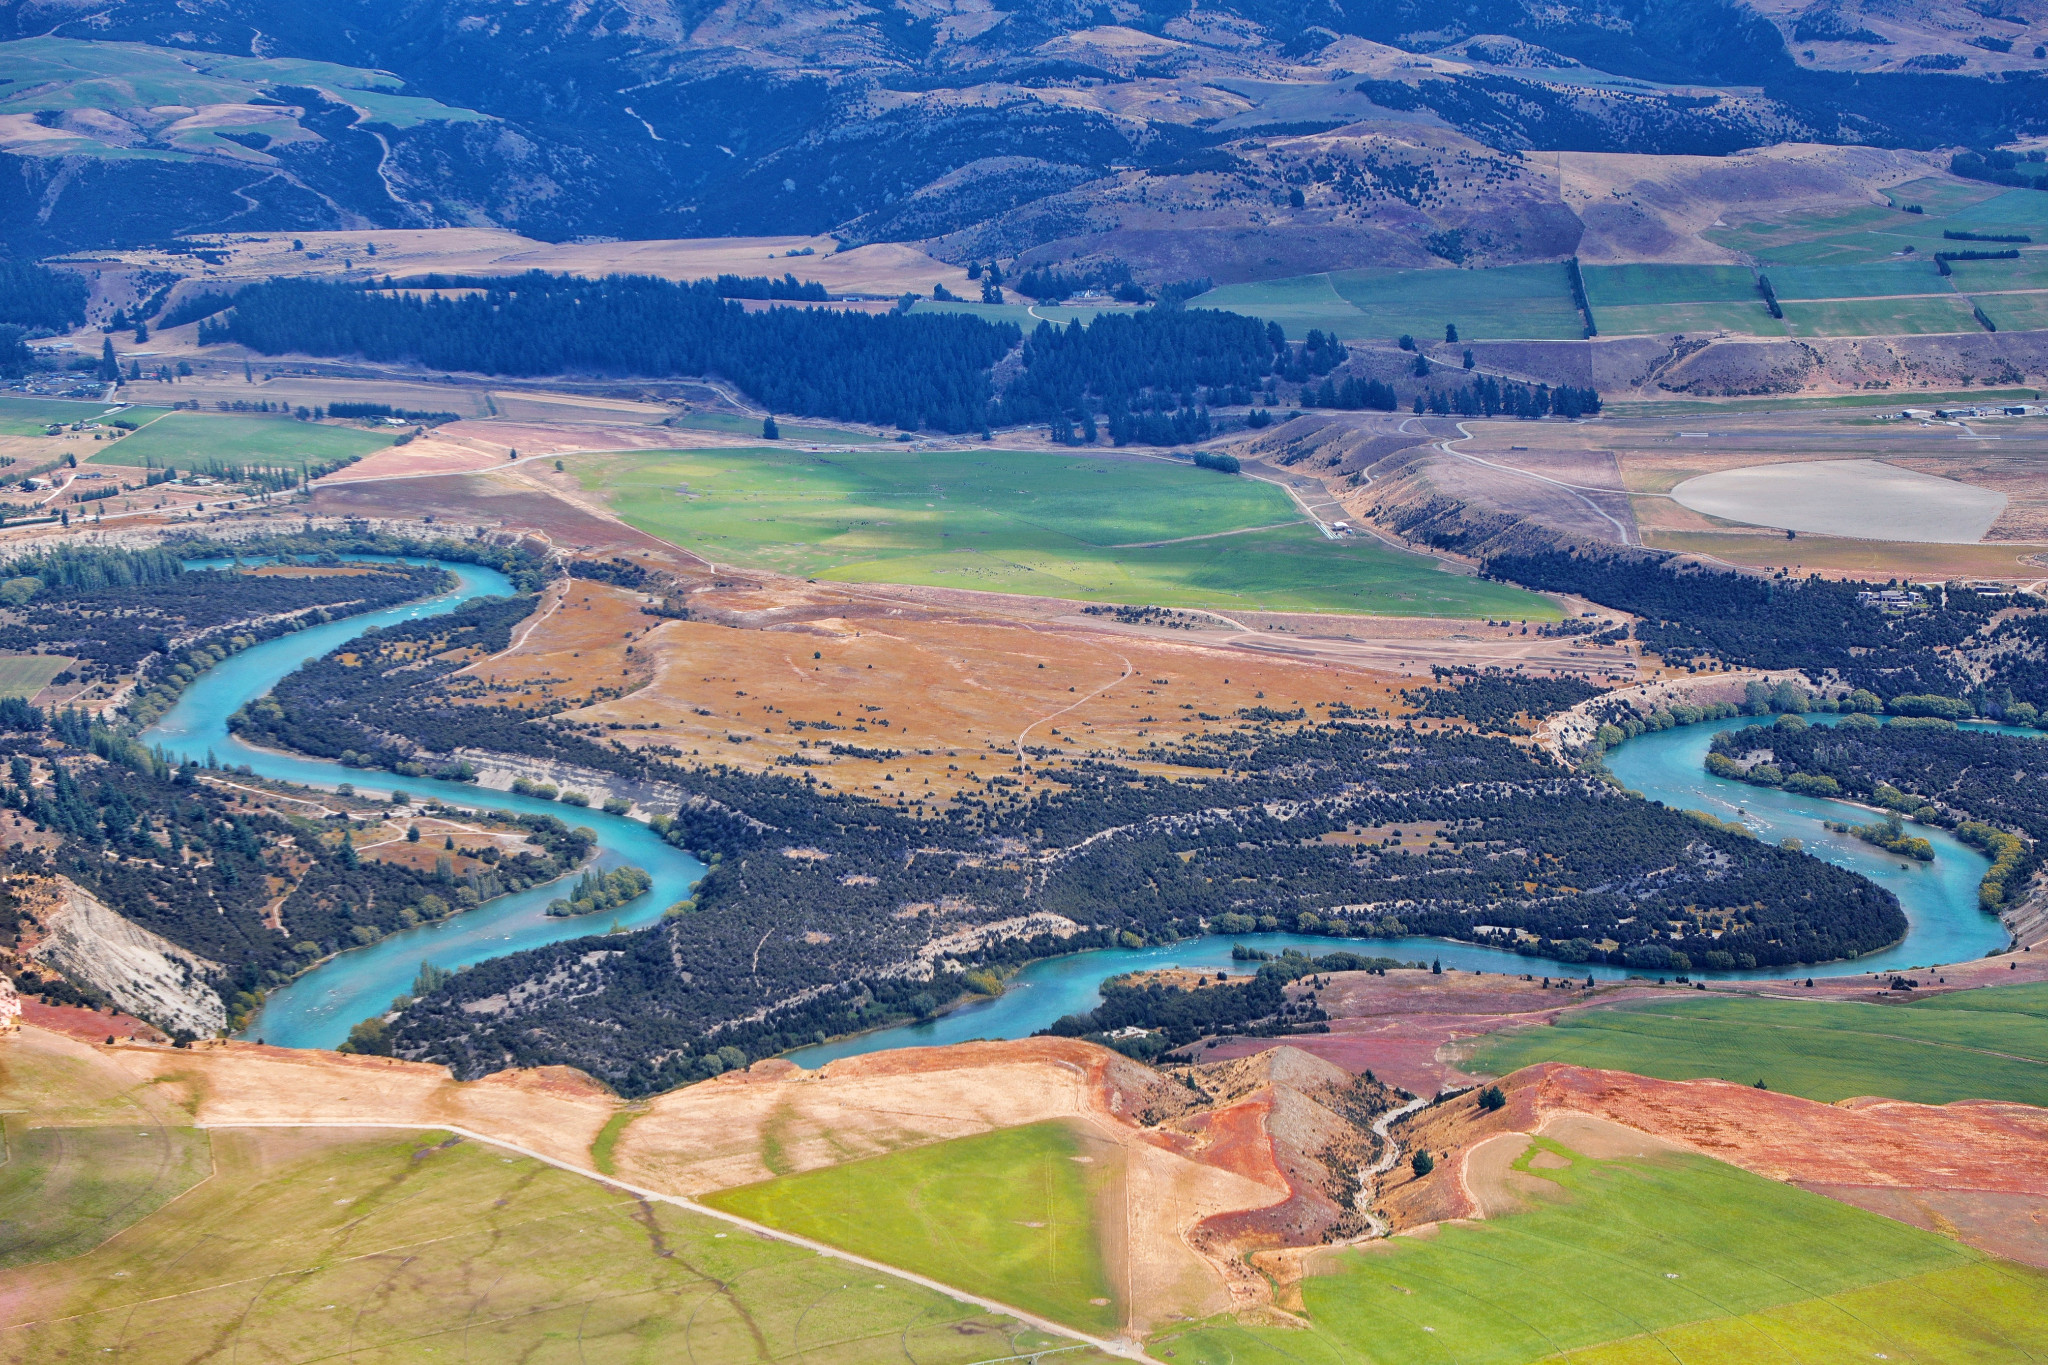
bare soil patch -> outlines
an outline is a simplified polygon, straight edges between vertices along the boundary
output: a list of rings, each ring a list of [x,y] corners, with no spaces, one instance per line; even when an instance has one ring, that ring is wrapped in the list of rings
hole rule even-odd
[[[1333,974],[1319,999],[1330,1020],[1328,1033],[1289,1038],[1288,1043],[1360,1075],[1369,1071],[1384,1081],[1421,1096],[1473,1082],[1478,1078],[1460,1069],[1453,1044],[1503,1028],[1544,1023],[1595,998],[1608,1002],[1638,993],[1638,988],[1608,984],[1584,989],[1582,979],[1531,977],[1451,971],[1439,976],[1425,971],[1391,971],[1385,976],[1351,973]],[[1218,1059],[1249,1055],[1266,1045],[1258,1040],[1228,1039],[1200,1055]]]

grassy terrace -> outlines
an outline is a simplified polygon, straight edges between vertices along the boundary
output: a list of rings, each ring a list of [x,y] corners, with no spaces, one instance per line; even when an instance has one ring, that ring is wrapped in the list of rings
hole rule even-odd
[[[1373,541],[1326,541],[1279,488],[1170,461],[1117,454],[1052,454],[987,451],[932,453],[883,450],[843,455],[769,449],[683,451],[581,458],[570,464],[587,488],[607,498],[630,524],[717,561],[819,579],[910,584],[1163,606],[1554,620],[1549,602],[1519,589],[1439,572],[1430,559],[1389,550]]]

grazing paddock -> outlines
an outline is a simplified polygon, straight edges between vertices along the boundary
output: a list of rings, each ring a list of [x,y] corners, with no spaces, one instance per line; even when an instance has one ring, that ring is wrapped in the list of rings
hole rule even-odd
[[[1749,299],[1686,303],[1666,303],[1624,306],[1595,306],[1595,317],[1602,336],[1692,334],[1725,331],[1757,336],[1787,336],[1786,323],[1771,316],[1759,295]]]
[[[2000,331],[2024,331],[2048,329],[2048,291],[2010,294],[1989,293],[1976,295],[1973,301]]]
[[[0,697],[32,697],[75,661],[71,657],[47,655],[0,655]]]
[[[1661,304],[1760,300],[1754,279],[1747,267],[1727,265],[1630,264],[1581,267],[1588,297],[1596,312],[1612,308]]]
[[[1339,272],[1331,276],[1334,289],[1366,318],[1369,336],[1392,337],[1406,332],[1424,341],[1442,341],[1446,323],[1457,325],[1462,339],[1576,339],[1584,336],[1583,322],[1573,303],[1566,269],[1561,263],[1476,270],[1393,271],[1368,269]]]
[[[1840,300],[1906,295],[1938,295],[1953,292],[1949,280],[1939,275],[1931,259],[1850,265],[1774,266],[1766,272],[1782,304],[1795,300]]]
[[[1981,541],[2008,504],[2004,493],[1872,460],[1841,460],[1768,464],[1708,473],[1681,482],[1670,496],[1687,509],[1729,521],[1804,532],[1892,541],[1973,544]]]
[[[1309,525],[1287,495],[1272,485],[1168,460],[1107,453],[915,452],[891,448],[840,455],[775,448],[701,450],[578,458],[570,467],[587,489],[608,499],[628,524],[718,562],[816,579],[917,585],[1142,605],[1428,616],[1556,619],[1552,604],[1518,588],[1440,572],[1433,561],[1364,539],[1328,540]]]
[[[1121,1319],[1096,1212],[1103,1189],[1118,1180],[1122,1155],[1114,1143],[1088,1139],[1064,1122],[1047,1122],[948,1141],[706,1195],[705,1203],[778,1229],[791,1231],[958,1286],[1086,1330],[1115,1331]]]
[[[1577,339],[1584,335],[1583,323],[1573,303],[1563,264],[1545,264],[1472,270],[1452,269],[1409,270],[1366,268],[1220,287],[1191,301],[1191,306],[1223,309],[1277,321],[1297,340],[1309,327],[1330,331],[1347,340],[1387,340],[1406,333],[1426,342],[1442,341],[1446,324],[1456,324],[1462,340],[1499,339]]]
[[[1780,301],[1793,336],[1877,336],[1983,332],[1970,311],[1969,302],[1957,296],[1938,296],[1810,302]]]
[[[1881,191],[1896,208],[1902,209],[1909,205],[1919,205],[1929,217],[1956,214],[1973,206],[2000,197],[2003,192],[1997,186],[1947,177],[1923,177]]]
[[[220,416],[177,411],[92,457],[90,463],[138,467],[147,465],[183,467],[207,462],[284,464],[328,462],[363,456],[391,445],[398,432],[377,433],[354,428],[300,422],[284,417]]]
[[[2024,1360],[2048,1304],[2048,1275],[1969,1250],[1943,1238],[1693,1154],[1599,1160],[1539,1137],[1511,1162],[1503,1183],[1520,1197],[1521,1211],[1319,1256],[1301,1285],[1307,1328],[1248,1327],[1220,1319],[1153,1339],[1153,1355],[1169,1347],[1185,1365],[1398,1365],[1459,1361],[1509,1365],[1546,1360],[1742,1365],[1759,1360]]]
[[[1957,261],[1951,263],[1953,285],[1957,291],[1965,294],[1986,291],[2048,290],[2048,251],[2025,250],[2019,259],[1997,260]],[[1997,244],[1983,244],[1985,249],[1999,249]],[[1953,245],[1971,246],[1965,243]]]
[[[1901,1005],[1721,998],[1594,1009],[1563,1016],[1555,1025],[1496,1035],[1477,1046],[1467,1066],[1479,1072],[1504,1074],[1544,1060],[1672,1079],[1716,1078],[1748,1085],[1760,1079],[1771,1089],[1829,1103],[1860,1095],[1876,1095],[1933,1105],[1978,1098],[2048,1106],[2048,985],[1992,988]]]
[[[144,1218],[206,1177],[210,1169],[207,1135],[194,1129],[162,1127],[145,1119],[116,1127],[28,1127],[17,1117],[4,1125],[5,1161],[0,1166],[0,1270],[79,1256]]]
[[[71,400],[0,397],[0,435],[41,435],[49,425],[118,418],[140,424],[169,410],[160,408],[116,410],[114,405],[96,401],[88,402]]]
[[[2037,242],[2048,240],[2048,194],[2029,189],[2010,189],[1999,191],[1949,213],[1948,221],[1958,227],[1996,232],[2031,232]]]

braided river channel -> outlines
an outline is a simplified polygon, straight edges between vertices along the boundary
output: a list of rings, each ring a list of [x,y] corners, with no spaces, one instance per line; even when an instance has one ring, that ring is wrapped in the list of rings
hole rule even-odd
[[[506,814],[550,814],[597,833],[596,868],[635,865],[652,876],[653,889],[604,918],[603,926],[543,914],[561,884],[536,886],[329,958],[271,994],[245,1034],[281,1046],[327,1048],[342,1042],[353,1024],[388,1009],[391,999],[408,991],[422,963],[453,969],[549,943],[658,922],[666,908],[687,897],[705,867],[636,820],[455,782],[405,777],[401,787],[410,797]],[[1874,817],[1861,807],[1714,778],[1702,764],[1713,734],[1749,721],[1708,722],[1641,736],[1610,751],[1608,765],[1624,785],[1654,801],[1743,821],[1763,840],[1797,838],[1808,853],[1861,874],[1896,893],[1911,926],[1901,943],[1854,960],[1796,969],[1803,977],[1878,973],[1980,957],[2010,941],[1998,918],[1979,909],[1975,891],[1989,860],[1939,829],[1914,827],[1937,847],[1933,863],[1914,863],[1825,828],[1824,821],[1863,823]],[[1337,940],[1286,933],[1204,937],[1156,947],[1098,950],[1042,961],[1019,972],[1003,995],[935,1018],[799,1050],[790,1058],[810,1068],[837,1057],[901,1047],[1027,1036],[1063,1015],[1093,1008],[1105,977],[1165,965],[1230,971],[1233,945],[1315,953],[1343,949],[1410,960],[1436,960],[1449,969],[1620,978],[1626,969],[1563,962],[1443,939]],[[373,628],[449,613],[474,598],[512,593],[510,580],[488,567],[448,563],[457,585],[448,593],[388,610],[332,621],[256,645],[211,667],[141,739],[177,757],[215,757],[227,770],[243,766],[263,777],[329,790],[348,782],[362,793],[398,788],[382,773],[246,745],[228,731],[227,718],[301,666]],[[1693,975],[1765,978],[1793,974],[1791,968]]]

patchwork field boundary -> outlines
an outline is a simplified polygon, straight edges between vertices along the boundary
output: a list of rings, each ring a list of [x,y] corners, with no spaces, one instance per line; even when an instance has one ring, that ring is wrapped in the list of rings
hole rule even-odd
[[[1039,1315],[913,1272],[796,1234],[779,1230],[680,1196],[638,1186],[506,1140],[452,1124],[327,1120],[250,1121],[193,1125],[201,1130],[296,1129],[353,1129],[448,1133],[524,1157],[652,1202],[661,1202],[817,1254],[887,1275],[996,1314],[1008,1316],[1048,1334],[1090,1346],[1120,1358],[1163,1365],[1146,1354],[1141,1344],[1125,1338],[1106,1338],[1083,1332]]]

